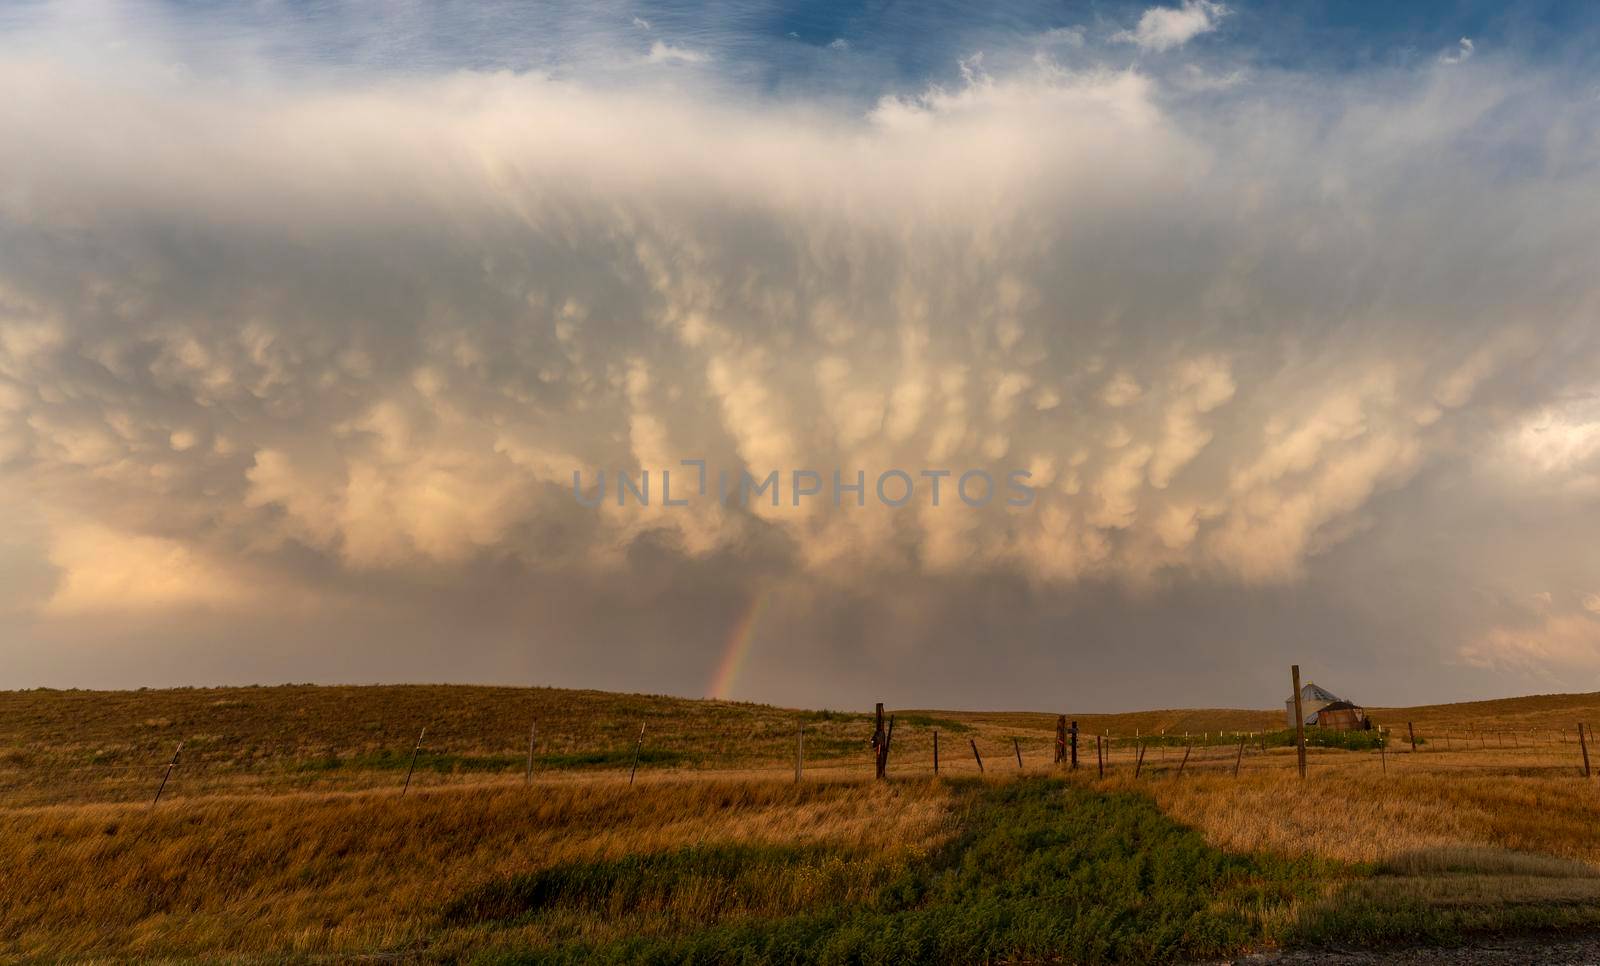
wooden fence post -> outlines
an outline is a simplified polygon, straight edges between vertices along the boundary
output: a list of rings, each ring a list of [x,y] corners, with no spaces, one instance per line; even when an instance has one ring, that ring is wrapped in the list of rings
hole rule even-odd
[[[1076,770],[1078,766],[1078,740],[1079,730],[1077,722],[1075,720],[1071,722],[1070,739],[1070,766],[1071,770]]]
[[[1177,774],[1181,777],[1192,750],[1192,744],[1186,744],[1185,753],[1182,760]]]
[[[1233,774],[1236,779],[1239,773],[1240,767],[1242,763],[1242,758],[1247,738],[1241,736]]]
[[[161,781],[150,806],[152,810],[159,801],[172,772],[178,763],[183,744],[180,740],[165,770]]]
[[[1298,771],[1301,779],[1306,778],[1306,751],[1299,667],[1296,663],[1292,668],[1292,675],[1293,697],[1295,713],[1295,725]]]
[[[1414,754],[1417,750],[1417,743],[1413,723],[1408,721],[1408,732],[1411,750]]]
[[[886,760],[884,754],[884,748],[886,740],[883,703],[879,702],[875,707],[875,729],[872,744],[875,757],[875,774],[877,779],[885,779]]]
[[[939,735],[936,729],[933,732],[933,770],[935,775],[939,775]]]
[[[975,759],[981,774],[984,770],[983,763],[974,739],[969,739],[969,743]]]
[[[1590,759],[1587,748],[1586,735],[1586,729],[1584,723],[1579,723],[1577,729],[1578,739],[1582,755],[1584,775],[1587,778],[1591,777]]]
[[[1023,763],[1020,751],[1020,745],[1019,740],[1014,736],[1013,741],[1015,754],[1019,771],[1019,772],[1023,770]]]
[[[1380,761],[1384,775],[1386,773],[1386,738],[1382,726],[1379,726],[1378,742],[1380,753]],[[1414,748],[1414,736],[1413,734],[1413,750]],[[1408,730],[1410,726],[1408,722]]]
[[[1096,734],[1098,776],[1103,779],[1104,775],[1105,755],[1103,748],[1102,737]]]
[[[1067,720],[1065,714],[1058,716],[1056,727],[1056,743],[1054,763],[1058,765],[1065,761],[1067,754]]]
[[[804,727],[802,724],[797,730],[797,745],[795,769],[795,783],[801,782],[803,773],[804,735]]]
[[[1138,755],[1136,763],[1135,778],[1138,778],[1142,769],[1142,763],[1145,753],[1145,744],[1142,740],[1138,746]]]
[[[634,784],[645,731],[645,723],[641,721],[641,725],[637,739],[633,759],[632,766],[630,770],[630,787]]]
[[[528,746],[525,776],[525,785],[531,784],[531,775],[533,768],[533,764],[536,736],[536,721],[530,726],[530,734]]]
[[[411,782],[415,766],[426,731],[426,725],[419,731],[419,736],[415,745],[402,792],[402,798],[408,791],[410,782]]]

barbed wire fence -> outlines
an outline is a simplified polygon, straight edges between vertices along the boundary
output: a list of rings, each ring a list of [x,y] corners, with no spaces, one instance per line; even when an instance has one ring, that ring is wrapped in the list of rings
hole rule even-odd
[[[967,735],[972,761],[940,759],[939,724],[899,725],[902,746],[907,736],[930,739],[926,762],[896,756],[896,718],[879,703],[873,716],[841,716],[848,725],[859,721],[874,725],[865,739],[875,779],[886,780],[926,773],[931,776],[1093,771],[1095,778],[1126,777],[1149,781],[1219,773],[1239,779],[1246,763],[1254,773],[1278,759],[1311,777],[1300,763],[1305,752],[1341,751],[1348,754],[1321,760],[1345,765],[1366,758],[1379,775],[1426,774],[1442,778],[1453,772],[1592,777],[1587,725],[1576,721],[1571,728],[1475,725],[1417,728],[1414,722],[1381,723],[1369,720],[1364,731],[1308,726],[1270,730],[1230,729],[1119,734],[1106,727],[1090,734],[1067,714],[1057,715],[1054,738],[1011,733],[1002,728]],[[145,794],[152,809],[167,795],[220,789],[254,778],[278,785],[315,784],[321,773],[341,771],[356,779],[345,786],[362,791],[391,787],[387,776],[405,762],[404,778],[391,783],[402,796],[409,791],[420,765],[431,774],[455,759],[455,770],[494,779],[521,774],[521,785],[532,786],[547,758],[539,754],[540,726],[533,720],[527,733],[525,754],[485,756],[486,767],[474,767],[471,756],[432,751],[424,744],[430,727],[424,724],[412,747],[398,751],[363,742],[362,751],[342,757],[332,746],[319,756],[300,744],[249,742],[244,755],[217,752],[217,742],[185,738],[164,751],[154,741],[77,761],[46,757],[43,769],[29,768],[33,750],[23,747],[0,773],[0,801],[30,786],[93,789],[115,801],[132,801]],[[825,753],[807,760],[805,720],[794,730],[793,781],[804,782],[808,768],[830,775],[854,770],[853,756]],[[625,753],[629,785],[633,784],[642,761],[650,763],[643,721],[630,749],[607,748],[592,758],[601,766]],[[1086,753],[1091,739],[1094,747],[1092,764]]]

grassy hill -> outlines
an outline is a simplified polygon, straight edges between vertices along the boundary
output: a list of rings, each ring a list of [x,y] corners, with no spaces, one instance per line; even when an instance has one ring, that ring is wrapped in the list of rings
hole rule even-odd
[[[581,690],[437,685],[367,686],[287,686],[118,691],[40,690],[0,692],[0,803],[141,799],[180,742],[184,752],[171,795],[386,787],[404,780],[419,732],[427,728],[413,781],[421,785],[509,779],[525,772],[533,729],[533,767],[541,776],[630,770],[642,724],[641,771],[792,770],[799,731],[803,729],[806,768],[870,769],[872,718],[868,712],[789,709],[757,704]],[[946,771],[976,771],[973,745],[991,768],[1048,762],[1054,755],[1055,714],[1044,712],[985,712],[896,709],[892,770],[931,771],[934,731],[941,734],[941,765]],[[1420,733],[1506,729],[1571,729],[1577,719],[1600,721],[1600,694],[1538,696],[1415,708],[1371,709],[1376,719],[1400,730],[1412,720]],[[1178,709],[1105,714],[1067,712],[1085,737],[1110,732],[1121,754],[1130,754],[1134,735],[1189,736],[1196,743],[1231,743],[1223,734],[1281,730],[1283,717],[1278,710]]]
[[[1478,931],[1600,925],[1600,831],[1576,746],[1550,732],[1600,709],[1600,695],[1561,695],[1375,712],[1383,722],[1429,729],[1546,729],[1538,738],[1313,750],[1309,778],[1301,782],[1289,748],[1215,742],[1215,733],[1279,728],[1279,711],[1181,710],[1074,716],[1083,730],[1122,738],[1102,776],[1089,747],[1079,771],[1052,767],[1053,713],[898,710],[889,782],[872,782],[869,714],[541,688],[288,686],[119,692],[0,692],[0,848],[17,870],[0,894],[0,959],[347,960],[558,962],[943,962],[1069,959],[1103,962],[1183,961],[1291,942],[1457,941]],[[1158,745],[1137,757],[1132,736],[1162,731],[1214,737],[1193,751]],[[185,754],[158,808],[150,798],[178,741]],[[806,780],[792,776],[796,731],[806,732]],[[417,733],[428,727],[414,782],[401,793]],[[537,722],[533,781],[524,787],[529,728]],[[646,731],[636,784],[628,778],[641,722]],[[941,736],[942,773],[931,775],[933,733]],[[980,779],[971,747],[988,763]]]
[[[1403,708],[1370,708],[1369,715],[1393,727],[1402,727],[1408,720],[1420,730],[1449,730],[1458,733],[1470,728],[1486,730],[1574,730],[1578,721],[1589,725],[1600,724],[1600,693],[1574,693],[1537,695]]]

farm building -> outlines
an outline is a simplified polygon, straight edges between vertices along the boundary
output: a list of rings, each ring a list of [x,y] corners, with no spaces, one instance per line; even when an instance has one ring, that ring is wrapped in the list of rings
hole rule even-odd
[[[1301,689],[1301,708],[1305,724],[1309,726],[1319,726],[1335,730],[1365,730],[1370,727],[1364,709],[1309,681]],[[1289,728],[1294,728],[1295,699],[1292,695],[1286,701],[1286,719]]]

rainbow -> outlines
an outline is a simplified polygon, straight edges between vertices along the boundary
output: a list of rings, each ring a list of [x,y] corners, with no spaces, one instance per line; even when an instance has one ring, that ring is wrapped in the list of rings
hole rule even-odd
[[[754,596],[744,612],[735,623],[729,635],[724,653],[714,673],[708,689],[710,697],[725,700],[730,698],[733,686],[749,656],[759,622],[771,595],[764,590]]]

